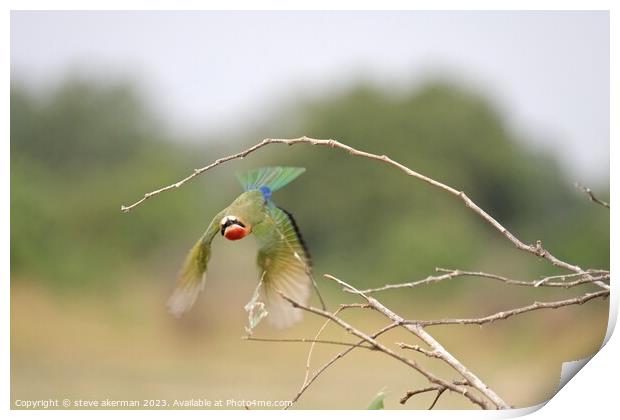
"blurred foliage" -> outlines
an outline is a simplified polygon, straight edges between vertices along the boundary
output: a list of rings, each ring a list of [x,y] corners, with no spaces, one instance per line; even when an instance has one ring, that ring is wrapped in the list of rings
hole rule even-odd
[[[138,98],[129,85],[100,85],[74,79],[48,92],[35,93],[14,85],[11,91],[11,273],[59,286],[78,286],[115,290],[115,281],[134,270],[149,278],[161,267],[174,267],[216,211],[229,203],[239,193],[232,175],[234,171],[264,164],[305,166],[309,172],[274,197],[282,206],[295,213],[320,270],[338,273],[358,284],[380,284],[407,280],[430,274],[436,265],[483,269],[501,268],[504,274],[535,274],[550,269],[528,262],[505,266],[518,251],[453,198],[383,164],[349,156],[339,151],[297,145],[293,150],[272,146],[175,191],[163,194],[125,216],[118,207],[140,197],[143,193],[177,180],[222,154],[241,150],[238,141],[221,142],[207,147],[173,140]],[[389,156],[415,170],[460,189],[521,238],[529,243],[539,239],[559,257],[583,266],[609,267],[609,212],[594,205],[574,189],[552,156],[527,147],[510,132],[492,106],[478,94],[437,82],[396,96],[363,85],[340,95],[302,103],[243,137],[244,146],[263,138],[306,135],[339,140],[359,149]]]
[[[73,80],[46,95],[34,95],[22,88],[13,87],[11,97],[11,270],[15,274],[56,285],[73,287],[98,285],[102,290],[114,290],[117,280],[137,266],[146,266],[178,240],[198,236],[201,232],[177,221],[196,219],[196,212],[204,208],[204,199],[186,190],[159,201],[158,205],[146,208],[135,217],[120,213],[120,204],[187,172],[192,149],[177,147],[164,136],[162,128],[149,117],[131,89],[123,85],[99,86]]]

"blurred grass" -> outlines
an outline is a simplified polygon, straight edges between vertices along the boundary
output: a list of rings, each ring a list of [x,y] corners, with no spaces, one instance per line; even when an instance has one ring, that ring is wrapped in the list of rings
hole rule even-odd
[[[219,276],[210,283],[209,290],[189,318],[177,321],[170,318],[163,308],[167,290],[137,284],[123,288],[121,299],[105,299],[98,295],[85,295],[78,299],[62,298],[31,282],[21,282],[11,290],[11,400],[56,398],[85,399],[235,399],[285,400],[294,397],[303,379],[308,344],[242,342],[244,319],[243,304],[251,292],[251,281],[242,282],[242,286],[230,287],[230,281]],[[536,312],[482,327],[475,326],[459,327],[449,326],[428,328],[442,343],[512,405],[520,407],[536,404],[551,396],[558,383],[561,363],[592,355],[599,347],[605,332],[608,301],[597,300],[582,306]],[[432,400],[431,394],[413,397],[404,408],[397,402],[407,390],[427,386],[420,375],[381,354],[360,349],[338,362],[310,388],[296,406],[301,409],[359,409],[366,406],[379,387],[387,387],[386,409],[426,408]],[[494,302],[492,297],[515,289],[496,288],[484,283],[480,295],[471,294],[444,308],[445,303],[416,298],[413,289],[393,309],[412,318],[432,318],[438,316],[476,316],[528,302],[530,298],[513,296],[511,304]],[[314,337],[322,320],[307,315],[303,323],[287,331],[277,331],[263,324],[256,333],[257,337]],[[387,323],[370,311],[351,311],[343,317],[371,332]],[[342,348],[320,344],[315,351],[312,367],[316,369]],[[442,409],[473,407],[457,395],[446,393],[436,407]],[[454,374],[438,363],[413,353],[407,355],[437,373],[452,379]],[[410,335],[400,332],[386,334],[381,341],[392,347],[399,341],[415,343]],[[349,341],[355,339],[330,326],[323,337]],[[236,275],[236,269],[217,269],[223,277]],[[555,298],[566,296],[562,291],[554,291]],[[330,296],[330,302],[338,301],[336,296]]]
[[[329,272],[361,288],[411,281],[431,275],[436,266],[487,271],[525,280],[556,273],[548,263],[521,252],[454,199],[386,166],[325,148],[272,146],[207,174],[177,190],[160,195],[125,215],[119,209],[149,191],[179,179],[194,169],[266,137],[333,137],[363,150],[384,154],[464,191],[526,243],[540,239],[558,257],[584,267],[609,267],[609,212],[590,203],[568,178],[553,157],[529,148],[505,127],[500,114],[481,96],[448,84],[435,83],[395,96],[364,85],[337,96],[296,103],[240,139],[210,139],[191,145],[174,138],[149,113],[129,84],[105,86],[85,80],[71,80],[42,94],[14,85],[11,92],[11,399],[83,398],[88,399],[292,399],[302,382],[308,345],[243,342],[244,307],[259,277],[254,266],[256,248],[250,241],[232,243],[216,238],[206,292],[189,316],[176,322],[165,311],[164,304],[183,256],[211,218],[240,192],[233,173],[266,164],[306,166],[308,172],[274,197],[281,206],[294,213],[313,255],[316,275]],[[482,327],[432,327],[440,341],[511,404],[523,407],[546,400],[557,384],[561,362],[586,357],[599,348],[607,325],[607,301],[595,301],[581,306],[528,314]],[[539,300],[562,299],[583,291],[516,288],[481,279],[457,279],[413,290],[393,291],[380,295],[381,300],[405,317],[416,319],[480,316]],[[298,408],[364,408],[381,387],[386,387],[386,409],[402,408],[397,401],[408,390],[426,385],[417,374],[377,354],[359,350],[337,363],[301,399]],[[306,321],[290,330],[276,332],[263,325],[256,334],[280,337],[313,337],[321,321],[307,316]],[[376,314],[352,311],[347,317],[368,332],[385,324]],[[329,284],[322,286],[331,305],[355,299]],[[472,408],[459,395],[443,395],[437,408]],[[405,408],[427,408],[433,395],[413,397]],[[339,349],[320,345],[314,366]],[[388,344],[411,339],[401,333],[389,333],[382,339]],[[452,374],[434,360],[421,360],[439,374]],[[608,185],[590,186],[606,201]],[[336,330],[328,330],[326,336],[341,337]]]

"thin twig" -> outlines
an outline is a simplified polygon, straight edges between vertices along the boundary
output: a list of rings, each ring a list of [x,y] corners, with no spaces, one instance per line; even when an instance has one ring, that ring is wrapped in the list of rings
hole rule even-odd
[[[392,284],[388,284],[380,287],[361,290],[360,292],[368,294],[373,293],[394,289],[405,288],[410,288],[414,287],[438,282],[456,277],[456,274],[453,272],[435,276],[429,276],[423,279],[417,281],[406,283]],[[342,289],[351,293],[357,293],[350,290]]]
[[[560,275],[548,276],[541,279],[529,281],[514,280],[504,276],[490,273],[459,270],[455,270],[438,268],[435,270],[442,272],[448,272],[453,274],[453,277],[464,276],[478,277],[491,279],[503,282],[510,285],[534,287],[552,287],[571,288],[580,285],[601,281],[609,279],[609,274],[596,275],[589,271],[582,273],[575,273]],[[568,282],[564,279],[577,277],[577,280]],[[559,279],[560,281],[551,282],[553,279]]]
[[[304,390],[309,379],[310,371],[310,365],[312,356],[316,343],[317,342],[312,342],[307,357],[306,361],[305,376],[302,384],[300,388],[300,394]],[[330,322],[330,319],[326,319],[323,325],[319,329],[315,336],[315,340],[318,340],[321,334]],[[342,306],[332,313],[336,317],[342,310],[348,309]],[[322,309],[325,310],[325,308]]]
[[[312,376],[298,392],[295,397],[291,401],[291,403],[284,408],[286,410],[292,407],[316,379],[325,371],[338,360],[342,358],[347,354],[356,348],[362,347],[366,340],[361,340],[358,342],[352,344],[349,348],[338,353],[315,372]],[[395,323],[393,323],[388,325],[371,335],[372,338],[376,338],[399,325]],[[374,345],[367,346],[376,349]]]
[[[270,342],[293,343],[315,343],[336,345],[345,346],[353,346],[363,348],[370,350],[375,350],[374,347],[364,344],[332,340],[328,340],[320,339],[320,340],[309,338],[273,338],[263,337],[243,336],[242,339],[247,341]]]
[[[526,281],[516,280],[503,276],[491,273],[468,271],[457,269],[453,269],[435,268],[439,272],[443,272],[444,274],[426,277],[426,278],[412,282],[395,284],[389,284],[375,288],[366,289],[359,291],[367,294],[380,292],[388,290],[404,288],[413,288],[419,286],[443,281],[459,277],[474,277],[485,278],[500,281],[510,285],[536,287],[552,287],[571,288],[580,285],[593,283],[609,279],[609,274],[594,274],[590,272],[576,273],[554,276],[549,276],[538,280]],[[560,281],[551,282],[552,279],[565,279],[571,277],[581,277],[576,280],[570,282]],[[348,292],[355,293],[350,290],[344,290]]]
[[[436,385],[437,386],[432,386],[413,391],[408,391],[401,399],[399,403],[403,405],[412,397],[419,394],[433,391],[437,391],[436,395],[428,410],[432,410],[441,396],[441,395],[448,389],[442,386]],[[456,385],[464,385],[462,386],[470,385],[465,381],[452,381]]]
[[[441,396],[446,390],[448,388],[441,388],[437,393],[435,398],[428,409],[428,410],[432,410]]]
[[[395,344],[404,349],[408,349],[416,351],[421,353],[428,357],[438,358],[442,358],[440,354],[433,351],[430,351],[422,348],[418,345],[411,345],[406,343],[400,342]]]
[[[321,306],[323,310],[327,310],[327,308],[319,289],[315,279],[312,273],[307,264],[304,264],[305,270],[307,274],[310,278],[312,282],[313,287],[319,299]]]
[[[610,204],[606,202],[601,200],[595,196],[591,189],[576,182],[575,184],[574,184],[576,188],[582,191],[587,194],[592,202],[596,203],[605,207],[610,210]]]
[[[466,207],[470,209],[503,235],[517,248],[547,260],[553,265],[571,271],[580,273],[584,271],[579,266],[567,263],[555,257],[542,246],[542,242],[538,241],[534,244],[525,244],[470,199],[465,193],[415,171],[385,155],[378,155],[359,150],[332,139],[315,139],[304,136],[296,139],[265,139],[243,151],[217,160],[207,166],[194,170],[190,175],[175,183],[147,193],[139,200],[129,206],[121,205],[121,211],[128,212],[148,199],[154,196],[169,190],[178,188],[199,175],[219,165],[232,160],[240,159],[261,148],[271,144],[283,144],[288,145],[305,144],[323,146],[344,150],[351,155],[379,161],[395,167],[408,175],[416,178],[430,185],[446,192],[460,199]]]
[[[424,393],[434,391],[441,389],[441,387],[437,386],[429,386],[431,387],[427,387],[412,391],[408,391],[401,399],[399,403],[404,405],[411,397]]]
[[[405,324],[417,325],[422,327],[440,325],[444,325],[459,324],[464,325],[473,324],[480,325],[500,320],[506,319],[512,316],[541,309],[553,309],[573,305],[580,305],[593,299],[598,298],[603,298],[609,296],[610,292],[605,290],[601,290],[593,293],[588,293],[582,296],[570,299],[550,302],[536,302],[530,305],[510,310],[500,312],[487,316],[479,318],[472,318],[429,320],[406,320]]]
[[[340,307],[343,308],[353,308],[368,309],[372,307],[368,304],[358,303],[351,303],[347,304],[340,304]]]

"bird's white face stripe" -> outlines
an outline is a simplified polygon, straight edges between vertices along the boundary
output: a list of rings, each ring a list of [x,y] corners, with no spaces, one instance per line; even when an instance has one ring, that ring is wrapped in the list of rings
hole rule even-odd
[[[220,221],[220,225],[224,225],[229,221],[233,222],[237,221],[237,218],[234,216],[229,216],[231,215],[227,216],[226,216]]]
[[[236,216],[229,215],[224,217],[220,222],[220,232],[222,236],[225,236],[229,239],[233,240],[240,239],[247,235],[250,231],[250,229],[246,228],[245,224],[239,220]],[[231,237],[226,236],[226,232],[230,229],[228,228],[232,229]]]

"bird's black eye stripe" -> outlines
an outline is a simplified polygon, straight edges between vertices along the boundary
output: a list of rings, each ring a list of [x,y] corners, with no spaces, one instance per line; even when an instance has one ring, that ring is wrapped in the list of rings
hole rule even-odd
[[[236,219],[228,219],[221,225],[221,229],[220,231],[222,236],[223,236],[226,229],[228,227],[231,225],[237,225],[242,227],[245,228],[245,226],[243,223]]]

